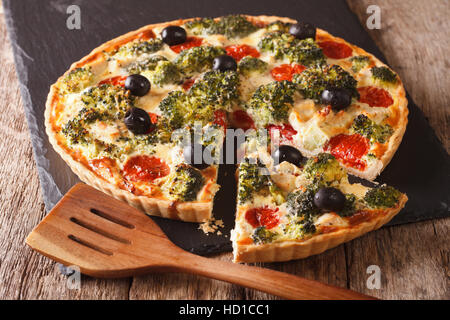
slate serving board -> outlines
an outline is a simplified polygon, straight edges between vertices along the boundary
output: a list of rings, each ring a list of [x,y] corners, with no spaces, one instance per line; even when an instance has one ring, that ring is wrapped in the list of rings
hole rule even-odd
[[[44,115],[45,102],[49,87],[73,62],[78,60],[103,42],[147,24],[198,16],[219,16],[232,13],[260,14],[285,16],[310,22],[365,49],[385,61],[383,56],[344,1],[325,0],[319,1],[287,0],[283,1],[263,0],[244,1],[240,0],[215,1],[157,0],[148,1],[128,0],[119,1],[107,0],[95,1],[65,0],[57,1],[3,0],[6,22],[14,52],[16,67],[44,198],[46,209],[50,210],[78,179],[50,146],[44,128]],[[394,186],[407,193],[410,199],[405,208],[390,224],[399,224],[441,217],[449,216],[450,164],[449,156],[443,148],[421,111],[408,96],[410,113],[408,126],[403,142],[389,166],[377,180]],[[224,221],[223,235],[205,235],[196,224],[153,218],[173,241],[185,249],[201,255],[232,250],[228,232],[233,228],[235,196],[234,165],[221,167],[219,182],[222,186],[216,198],[214,211],[217,218]],[[69,30],[66,26],[67,6],[77,4],[81,10],[81,30]]]

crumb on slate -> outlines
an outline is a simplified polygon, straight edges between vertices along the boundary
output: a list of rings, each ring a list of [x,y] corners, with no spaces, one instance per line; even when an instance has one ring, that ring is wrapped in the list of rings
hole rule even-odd
[[[209,220],[204,222],[199,225],[199,229],[203,231],[206,234],[213,233],[217,232],[217,235],[222,235],[222,232],[219,230],[217,229],[224,227],[223,220],[219,219],[219,220],[214,219],[216,218],[212,218]]]

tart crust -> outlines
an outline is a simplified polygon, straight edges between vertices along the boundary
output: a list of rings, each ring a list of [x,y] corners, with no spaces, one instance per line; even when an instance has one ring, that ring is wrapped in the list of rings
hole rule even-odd
[[[402,195],[396,208],[388,209],[384,210],[382,214],[379,214],[369,221],[366,221],[350,227],[343,228],[333,232],[322,234],[314,235],[306,240],[294,240],[278,242],[266,244],[254,244],[240,245],[237,241],[233,241],[234,262],[243,262],[247,263],[258,262],[266,262],[285,261],[304,258],[321,253],[327,250],[354,239],[379,228],[391,220],[404,206],[408,199],[406,195]]]

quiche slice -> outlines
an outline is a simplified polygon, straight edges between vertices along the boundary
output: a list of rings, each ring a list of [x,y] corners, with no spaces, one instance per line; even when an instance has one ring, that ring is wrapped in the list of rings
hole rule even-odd
[[[196,18],[149,25],[105,43],[77,62],[52,86],[46,104],[45,123],[50,142],[75,173],[85,182],[152,215],[195,222],[205,221],[211,217],[214,196],[219,187],[217,183],[218,158],[227,127],[268,130],[272,139],[296,147],[308,158],[324,152],[331,153],[350,173],[369,179],[375,178],[389,162],[399,145],[406,127],[408,112],[404,89],[398,76],[374,56],[357,47],[318,28],[286,18],[262,16],[233,15],[219,18]],[[213,162],[191,161],[196,145],[212,151]],[[193,137],[190,146],[174,132]]]
[[[260,152],[260,157],[267,160],[265,165],[259,157],[245,157],[238,168],[238,199],[235,228],[232,233],[234,262],[261,262],[284,261],[302,258],[317,254],[379,228],[393,218],[404,207],[408,197],[391,186],[379,185],[373,188],[349,183],[347,173],[332,154],[323,153],[305,160],[299,167],[291,163],[284,161],[276,165]]]

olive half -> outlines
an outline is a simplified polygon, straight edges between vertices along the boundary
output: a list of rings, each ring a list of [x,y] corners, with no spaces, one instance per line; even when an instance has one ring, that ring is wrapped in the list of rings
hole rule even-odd
[[[130,90],[131,94],[132,94],[136,96],[143,96],[147,94],[150,90],[151,86],[150,81],[145,77],[139,74],[133,74],[129,76],[128,76],[125,81],[125,89]]]
[[[136,107],[132,107],[127,111],[125,115],[124,122],[126,126],[129,130],[135,134],[145,134],[150,132],[156,128],[156,124],[152,123],[151,119],[148,113],[144,110]]]
[[[314,198],[314,203],[318,208],[323,210],[334,211],[334,212],[342,210],[344,208],[346,199],[344,194],[338,189],[331,187],[322,187],[315,193]]]
[[[216,57],[213,61],[213,65],[212,70],[217,70],[222,72],[229,71],[236,71],[237,69],[237,64],[234,58],[228,55],[223,55]]]
[[[352,95],[350,91],[344,88],[333,87],[325,89],[322,93],[321,98],[321,102],[324,104],[331,105],[332,109],[336,111],[340,111],[340,110],[344,109],[350,105],[352,100]]]
[[[278,164],[284,161],[286,161],[293,164],[297,166],[300,166],[304,158],[298,149],[288,145],[281,145],[274,151],[273,156],[273,158],[275,162],[275,164]]]
[[[177,26],[169,26],[165,28],[164,28],[161,33],[161,37],[163,42],[170,46],[177,45],[186,42],[187,36],[186,30],[181,27]]]

